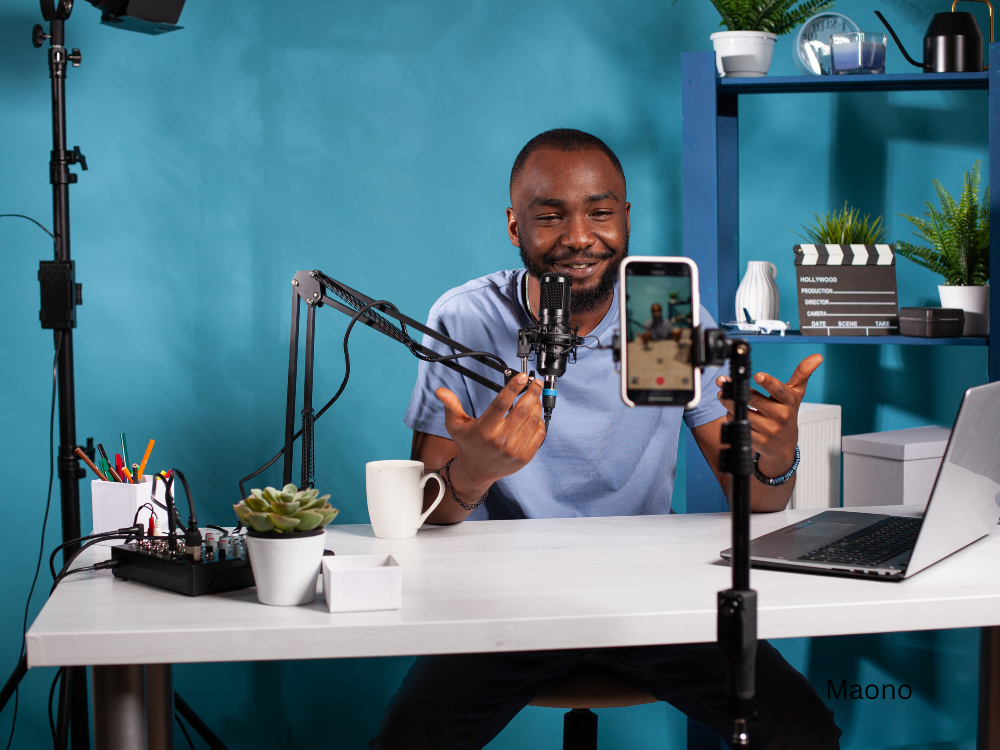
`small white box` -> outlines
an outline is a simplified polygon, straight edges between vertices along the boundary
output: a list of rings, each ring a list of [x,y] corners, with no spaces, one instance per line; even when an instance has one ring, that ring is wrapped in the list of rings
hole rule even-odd
[[[150,513],[148,508],[140,510],[145,503],[151,504],[151,495],[152,479],[151,475],[144,475],[143,481],[138,484],[110,482],[97,479],[92,481],[91,489],[92,497],[92,521],[94,534],[106,532],[133,525],[138,511],[138,521],[147,526]],[[154,506],[162,528],[167,529],[166,512],[158,507]],[[157,484],[157,499],[164,503],[164,484],[161,479]],[[101,543],[102,547],[122,544],[123,540],[116,539]]]
[[[947,446],[950,429],[938,426],[916,428],[848,436],[843,436],[844,492],[844,507],[854,507],[878,505],[909,505],[926,506]]]
[[[350,612],[398,609],[401,605],[401,569],[398,563],[391,555],[379,554],[364,555],[326,556],[322,560],[323,590],[329,612]]]

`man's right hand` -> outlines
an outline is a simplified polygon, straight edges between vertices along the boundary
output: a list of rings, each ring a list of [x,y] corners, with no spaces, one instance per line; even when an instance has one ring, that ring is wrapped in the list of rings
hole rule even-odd
[[[439,388],[435,393],[446,409],[445,426],[458,452],[450,467],[450,477],[457,496],[470,505],[484,495],[495,481],[518,471],[532,459],[544,440],[546,433],[542,416],[541,396],[542,382],[536,379],[518,400],[518,395],[527,383],[527,375],[520,373],[513,378],[477,420],[466,414],[458,397],[447,388]]]

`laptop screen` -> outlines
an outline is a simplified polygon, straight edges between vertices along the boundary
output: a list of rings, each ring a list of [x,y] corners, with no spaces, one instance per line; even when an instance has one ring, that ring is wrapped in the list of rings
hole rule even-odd
[[[984,536],[995,528],[1000,514],[1000,381],[967,390],[962,401],[925,515],[922,527],[907,569],[907,577]]]

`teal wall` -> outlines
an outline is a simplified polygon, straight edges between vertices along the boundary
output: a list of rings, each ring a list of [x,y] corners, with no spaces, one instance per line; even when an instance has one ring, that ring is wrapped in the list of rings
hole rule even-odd
[[[69,142],[83,147],[91,168],[72,189],[73,251],[85,296],[76,336],[79,435],[110,443],[124,429],[136,447],[155,437],[154,467],[183,467],[206,521],[228,522],[238,478],[271,456],[281,442],[290,278],[297,269],[317,267],[420,318],[444,289],[519,261],[503,230],[509,165],[526,139],[547,128],[572,125],[599,134],[618,152],[628,176],[636,254],[679,254],[682,249],[680,51],[707,48],[718,19],[707,0],[499,2],[264,2],[260,0],[189,0],[181,32],[154,39],[99,26],[97,12],[81,1],[68,25],[67,43],[83,49],[83,67],[71,70],[68,85]],[[918,213],[935,177],[957,192],[962,172],[987,155],[985,93],[759,96],[741,102],[742,258],[775,261],[785,317],[796,322],[790,229],[846,200],[887,217],[893,239],[909,235],[897,212]],[[0,346],[2,351],[0,505],[9,520],[1,549],[0,665],[13,666],[44,506],[52,336],[38,327],[37,260],[51,256],[48,238],[25,221],[1,219]],[[826,681],[911,683],[914,698],[897,702],[831,700],[849,748],[971,748],[975,733],[976,634],[974,630],[788,641],[778,644],[826,696]],[[232,747],[359,747],[371,735],[408,659],[179,666],[177,688]],[[986,380],[986,352],[972,348],[826,347],[827,364],[815,375],[808,398],[843,404],[845,434],[951,421],[963,388]],[[352,343],[354,378],[343,400],[317,426],[317,484],[333,491],[344,522],[365,522],[363,462],[408,455],[410,438],[401,421],[417,367],[397,345],[361,330]],[[45,54],[28,43],[38,12],[34,0],[0,0],[0,213],[26,213],[51,225],[49,92]],[[683,747],[684,717],[664,704],[602,712],[601,747]],[[46,744],[45,698],[53,670],[39,668],[25,679],[14,748]],[[535,708],[524,711],[490,747],[557,748],[562,712]],[[330,313],[319,319],[317,395],[332,394],[342,375],[341,341],[347,318]],[[940,0],[886,0],[882,9],[914,50]],[[902,260],[897,270],[902,304],[936,303],[935,278]],[[784,377],[811,346],[760,347],[755,365]],[[795,74],[787,36],[777,43],[772,74]],[[866,0],[843,0],[837,9],[876,29]],[[889,72],[911,71],[892,47]],[[56,512],[45,547],[61,534]],[[83,517],[89,518],[89,484],[83,483]],[[0,718],[0,737],[9,729],[10,709]]]

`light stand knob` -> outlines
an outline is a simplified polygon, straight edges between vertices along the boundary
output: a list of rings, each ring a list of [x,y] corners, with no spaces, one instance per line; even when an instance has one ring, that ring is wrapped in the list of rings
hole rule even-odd
[[[43,44],[45,40],[50,38],[50,36],[44,33],[44,28],[39,24],[35,24],[32,30],[32,43],[35,48],[40,48]]]
[[[81,53],[79,49],[74,48],[67,57],[70,62],[71,62],[73,67],[79,67],[81,63],[82,59]]]

